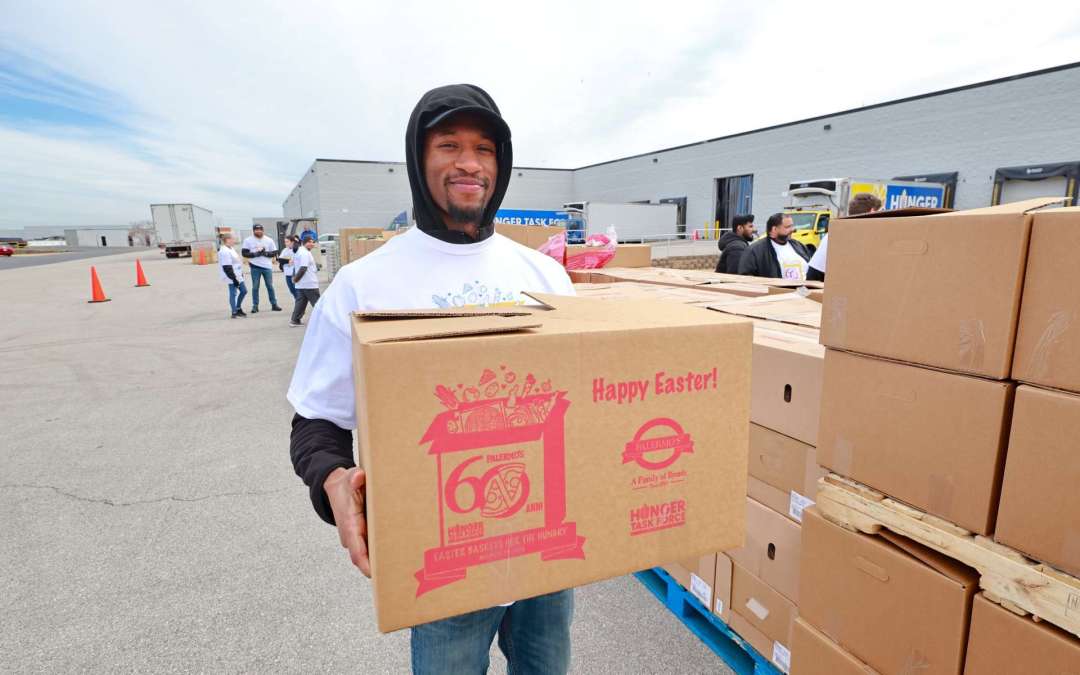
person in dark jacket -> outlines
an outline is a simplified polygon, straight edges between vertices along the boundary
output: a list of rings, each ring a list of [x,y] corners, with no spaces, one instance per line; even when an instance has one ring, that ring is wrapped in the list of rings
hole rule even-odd
[[[365,503],[367,474],[353,459],[353,430],[358,427],[355,384],[353,378],[350,316],[357,310],[432,309],[449,305],[455,296],[472,307],[528,303],[527,291],[573,296],[574,289],[564,268],[552,258],[495,232],[493,222],[512,175],[511,131],[488,93],[474,85],[451,85],[428,91],[415,106],[406,130],[406,160],[416,225],[366,256],[340,269],[311,314],[287,396],[294,409],[290,449],[294,470],[303,479],[316,512],[325,521],[336,526],[340,542],[359,571],[370,577]],[[496,634],[511,673],[565,673],[569,666],[573,590],[565,590],[415,626],[411,631],[411,656],[413,673],[486,673],[491,645]],[[398,533],[383,531],[380,542],[388,542]],[[404,364],[402,373],[408,378],[409,367],[422,368],[424,364]]]
[[[755,237],[754,218],[752,214],[734,216],[732,223],[732,230],[725,232],[718,241],[718,246],[721,252],[715,271],[721,273],[737,274],[741,255],[748,247]]]
[[[810,254],[803,244],[790,238],[794,228],[791,216],[781,213],[776,213],[769,217],[766,226],[766,237],[754,242],[741,256],[738,273],[744,275],[795,280],[806,280]]]

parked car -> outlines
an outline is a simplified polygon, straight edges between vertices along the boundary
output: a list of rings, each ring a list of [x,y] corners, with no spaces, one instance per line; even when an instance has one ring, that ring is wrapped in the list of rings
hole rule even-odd
[[[6,256],[11,257],[14,253],[14,249],[7,245],[0,245],[0,256]]]

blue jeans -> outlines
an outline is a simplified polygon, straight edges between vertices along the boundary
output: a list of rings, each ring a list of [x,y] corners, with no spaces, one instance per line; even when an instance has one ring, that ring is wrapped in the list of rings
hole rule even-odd
[[[259,294],[261,283],[265,280],[266,287],[270,302],[272,306],[277,306],[276,294],[272,282],[272,269],[260,267],[254,265],[250,265],[250,269],[252,278],[252,308],[257,309],[259,305]]]
[[[291,275],[286,275],[285,279],[287,287],[295,301],[298,296],[297,291],[295,286]]]
[[[234,314],[241,309],[241,304],[247,294],[247,288],[245,282],[240,282],[239,287],[231,283],[228,284],[229,302],[232,313]]]
[[[570,627],[574,606],[573,589],[516,602],[509,607],[495,607],[414,627],[411,632],[412,671],[416,675],[443,673],[470,675],[486,673],[489,666],[489,649],[497,632],[499,648],[507,659],[509,675],[559,675],[567,673],[570,663]]]

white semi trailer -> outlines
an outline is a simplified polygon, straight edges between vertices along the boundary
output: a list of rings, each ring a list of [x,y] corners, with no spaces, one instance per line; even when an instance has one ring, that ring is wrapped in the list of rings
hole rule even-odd
[[[192,204],[150,204],[151,213],[159,244],[165,249],[166,258],[187,257],[191,256],[191,244],[197,241],[212,241],[215,236],[212,211]]]
[[[562,205],[565,211],[569,212],[571,221],[568,227],[570,237],[572,241],[581,236],[606,233],[609,227],[614,226],[619,242],[645,242],[673,238],[678,235],[678,206],[673,204],[584,202],[575,202]]]

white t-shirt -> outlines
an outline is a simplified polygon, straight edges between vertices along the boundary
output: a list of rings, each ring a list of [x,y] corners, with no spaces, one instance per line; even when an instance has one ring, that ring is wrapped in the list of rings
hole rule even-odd
[[[822,237],[819,247],[818,247],[812,256],[809,262],[809,266],[819,271],[825,275],[826,271],[827,245],[828,239],[828,233]]]
[[[288,261],[282,266],[283,274],[286,276],[292,276],[294,269],[292,261],[294,254],[290,247],[286,247],[278,254],[278,259]]]
[[[807,262],[795,251],[793,246],[789,242],[782,245],[777,244],[775,240],[770,240],[779,262],[782,278],[790,280],[805,280],[807,271]]]
[[[252,253],[262,250],[269,252],[273,252],[277,250],[276,244],[270,237],[265,235],[259,239],[253,235],[246,238],[242,244],[242,248],[248,250]],[[260,256],[248,259],[250,264],[254,266],[272,269],[273,265],[273,259],[269,257]]]
[[[319,289],[318,273],[317,266],[311,253],[305,247],[301,246],[293,255],[292,261],[294,272],[303,267],[308,268],[303,276],[298,280],[294,280],[295,287],[299,289]]]
[[[227,283],[231,284],[232,282],[224,272],[224,267],[231,266],[234,271],[237,281],[244,282],[242,259],[232,248],[222,245],[218,251],[219,263],[219,275],[221,279]]]
[[[551,257],[516,243],[497,233],[476,244],[449,244],[413,228],[360,259],[341,268],[311,314],[287,397],[297,412],[304,417],[326,419],[345,429],[356,429],[355,396],[352,365],[351,312],[362,311],[522,305],[529,302],[523,291],[568,295],[575,295],[573,286],[563,267]]]

